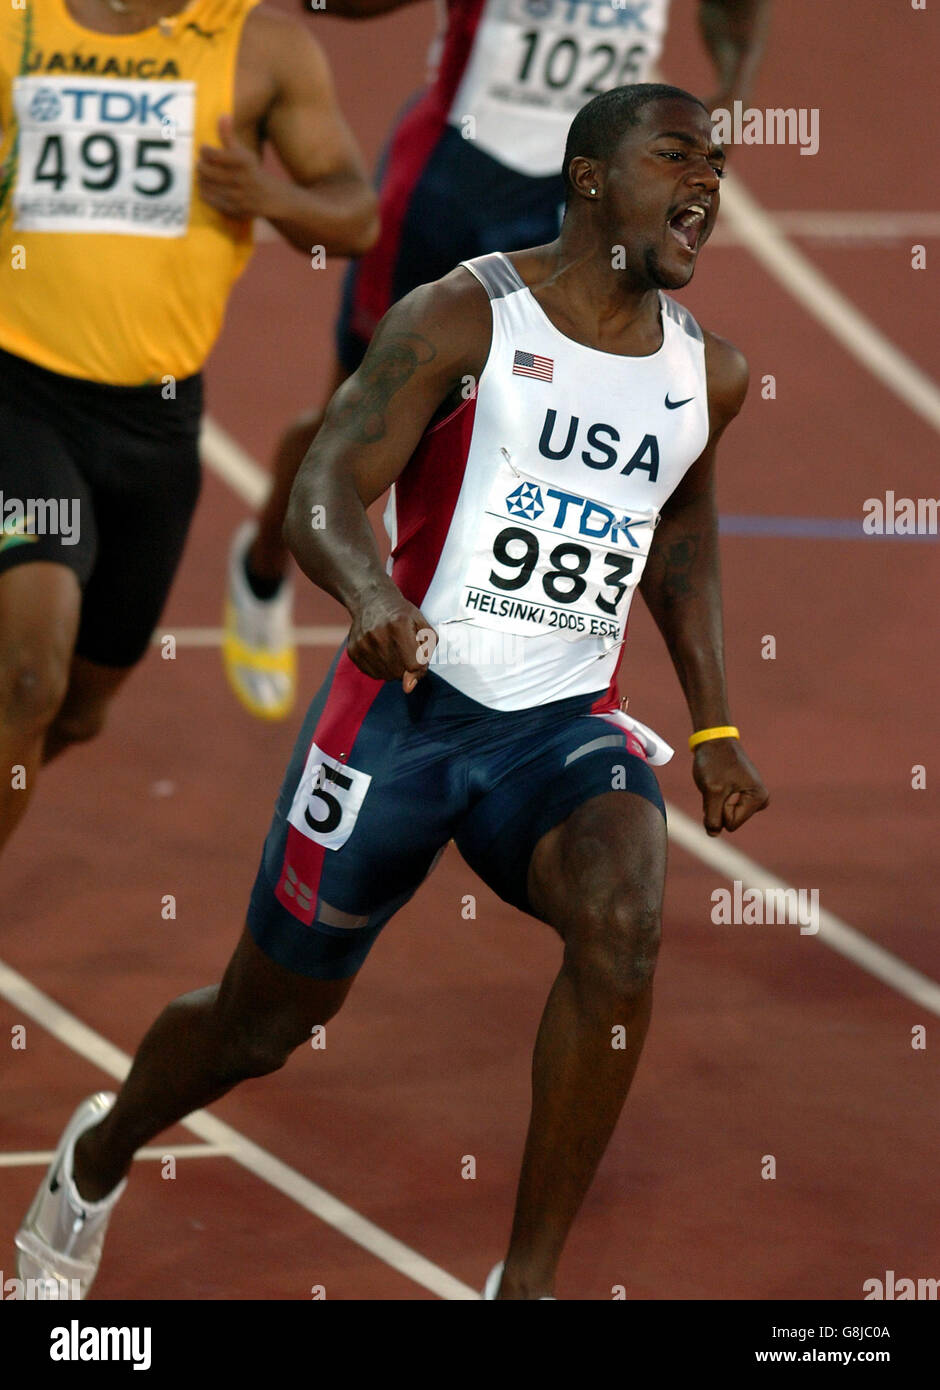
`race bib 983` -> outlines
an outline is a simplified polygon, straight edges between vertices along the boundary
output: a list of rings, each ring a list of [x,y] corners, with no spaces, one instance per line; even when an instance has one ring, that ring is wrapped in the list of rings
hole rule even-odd
[[[15,226],[21,230],[104,233],[172,237],[185,235],[190,211],[195,100],[194,81],[150,81],[41,76],[14,79],[14,100],[19,128],[17,182],[14,196]]]
[[[525,474],[504,462],[496,477],[476,536],[474,550],[461,587],[461,611],[485,626],[520,634],[555,633],[567,640],[622,638],[630,594],[642,575],[658,519],[656,510],[630,511],[575,494],[565,488]]]

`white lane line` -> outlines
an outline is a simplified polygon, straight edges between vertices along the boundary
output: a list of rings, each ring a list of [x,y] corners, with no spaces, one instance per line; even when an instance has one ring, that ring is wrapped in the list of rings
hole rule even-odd
[[[870,938],[835,915],[819,907],[819,929],[816,938],[902,995],[940,1017],[940,985],[877,944]],[[703,828],[679,809],[667,803],[667,811],[670,839],[694,856],[733,881],[739,879],[747,890],[789,889],[793,887],[722,839],[709,837]]]
[[[202,457],[232,488],[241,499],[254,509],[258,509],[264,502],[270,489],[270,477],[245,450],[209,416],[204,416],[201,429],[200,446]]]
[[[151,640],[151,645],[160,646],[166,637],[173,636],[177,647],[209,648],[221,646],[225,634],[222,628],[203,627],[181,628],[166,625],[157,630]],[[294,628],[293,633],[296,644],[303,647],[335,646],[348,635],[348,626],[315,626]]]
[[[940,431],[940,387],[873,325],[797,248],[790,244],[770,213],[765,212],[732,172],[721,185],[721,217],[766,271],[860,363],[934,429]]]
[[[907,997],[921,1003],[935,1013],[940,1013],[940,987],[902,960],[876,944],[868,937],[832,914],[821,912],[818,938],[861,968]],[[738,877],[750,887],[791,887],[760,865],[724,843],[710,837],[681,811],[667,803],[671,838],[703,862],[733,880]],[[230,469],[229,437],[217,427],[211,438],[210,450],[205,453],[205,461],[239,494],[240,469]],[[249,459],[256,472],[263,477],[259,466]],[[239,450],[243,460],[249,457]]]
[[[228,1157],[363,1248],[422,1287],[446,1300],[477,1301],[481,1295],[401,1242],[227,1124],[200,1109],[186,1118],[182,1125],[212,1145],[226,1148]],[[32,983],[0,960],[0,994],[20,1012],[33,1019],[66,1046],[120,1082],[128,1074],[131,1058],[35,987]]]
[[[183,1145],[168,1145],[163,1148],[143,1148],[136,1153],[135,1160],[162,1161],[171,1156],[175,1158],[204,1158],[231,1157],[232,1151],[229,1147],[206,1144]],[[31,1166],[48,1166],[56,1155],[54,1150],[47,1151],[26,1151],[14,1153],[0,1153],[0,1168],[9,1168]]]
[[[912,245],[924,240],[940,237],[940,212],[862,211],[776,211],[766,210],[766,214],[784,234],[815,240],[842,242],[888,244],[910,238]],[[724,216],[720,216],[711,240],[710,245],[736,245],[747,244],[741,232],[725,224]]]

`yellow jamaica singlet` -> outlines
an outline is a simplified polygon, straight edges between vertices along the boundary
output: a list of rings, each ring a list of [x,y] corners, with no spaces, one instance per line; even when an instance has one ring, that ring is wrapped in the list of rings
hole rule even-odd
[[[138,34],[112,35],[90,31],[73,20],[64,0],[21,0],[20,6],[2,5],[0,32],[0,347],[57,373],[123,386],[199,372],[220,330],[228,294],[252,251],[250,224],[229,221],[200,198],[193,178],[200,144],[218,145],[217,118],[233,111],[236,60],[245,19],[258,0],[193,0],[183,11]]]

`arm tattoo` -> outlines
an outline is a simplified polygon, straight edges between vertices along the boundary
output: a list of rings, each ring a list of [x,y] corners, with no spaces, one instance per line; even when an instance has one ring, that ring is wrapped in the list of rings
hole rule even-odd
[[[682,599],[693,597],[695,593],[691,580],[690,573],[699,550],[700,536],[692,534],[685,537],[669,545],[662,560],[663,568],[661,591],[664,603],[671,605]]]
[[[418,367],[430,362],[437,354],[437,348],[419,333],[405,331],[385,334],[370,349],[356,375],[355,382],[333,416],[332,423],[347,438],[358,444],[372,444],[382,439],[386,432],[385,412],[391,398],[411,377]]]

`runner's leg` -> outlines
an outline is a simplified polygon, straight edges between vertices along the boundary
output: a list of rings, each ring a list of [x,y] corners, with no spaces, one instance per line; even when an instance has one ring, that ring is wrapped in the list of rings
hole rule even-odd
[[[76,654],[73,656],[66,695],[54,719],[47,730],[43,750],[43,763],[47,763],[72,744],[88,741],[102,731],[110,702],[117,690],[130,674],[132,667],[115,668],[101,665]]]
[[[537,913],[557,929],[564,940],[564,961],[546,1004],[534,1049],[532,1113],[523,1161],[511,1238],[499,1297],[530,1300],[550,1293],[563,1245],[619,1117],[640,1056],[650,1016],[653,974],[658,947],[666,858],[666,828],[660,811],[643,797],[619,791],[592,798],[539,840],[529,865],[528,893]]]
[[[310,1038],[312,1028],[336,1016],[355,979],[319,980],[292,973],[268,958],[256,945],[246,929],[221,983],[185,995],[172,1002],[159,1016],[141,1042],[130,1073],[107,1117],[77,1141],[73,1173],[81,1196],[93,1202],[107,1195],[125,1175],[137,1149],[180,1119],[215,1100],[249,1077],[258,1077],[279,1069],[297,1047]]]
[[[286,572],[289,552],[281,537],[289,499],[295,476],[315,437],[325,412],[325,408],[307,410],[295,418],[281,436],[274,455],[271,491],[258,519],[258,532],[246,555],[250,581],[258,580],[275,587]],[[339,361],[334,360],[327,395],[328,402],[349,374]]]
[[[63,564],[37,561],[17,565],[0,574],[0,849],[5,844],[25,810],[34,787],[45,740],[66,695],[81,606],[81,590],[75,573]],[[23,768],[22,778],[13,770]]]
[[[187,994],[167,1007],[142,1041],[129,1076],[108,1116],[77,1146],[75,1171],[79,1192],[89,1201],[105,1196],[124,1176],[137,1148],[192,1111],[212,1102],[243,1080],[276,1071],[311,1034],[312,1027],[328,1022],[339,1010],[361,965],[385,924],[417,890],[449,836],[451,821],[460,808],[461,778],[425,799],[421,818],[402,815],[401,806],[414,803],[413,779],[427,777],[433,787],[445,780],[434,772],[442,756],[434,739],[427,764],[413,769],[422,739],[409,720],[414,708],[396,683],[375,682],[362,675],[341,650],[308,712],[286,773],[254,887],[245,930],[221,984]],[[350,835],[341,847],[327,850],[311,836],[298,834],[287,819],[299,789],[316,808],[319,798],[307,769],[311,748],[327,754],[338,737],[346,741],[352,769],[371,777],[368,796],[339,806],[340,819],[349,817]],[[276,895],[281,880],[293,884],[288,907]]]

